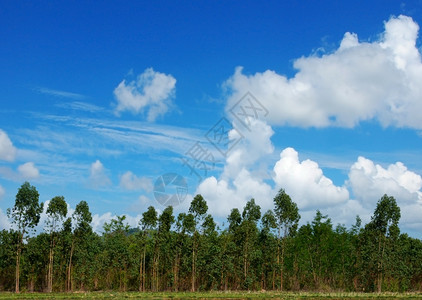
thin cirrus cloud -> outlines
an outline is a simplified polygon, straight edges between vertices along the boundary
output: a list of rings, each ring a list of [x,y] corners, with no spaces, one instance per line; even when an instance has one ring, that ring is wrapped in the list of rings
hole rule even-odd
[[[67,98],[71,99],[78,100],[86,99],[87,97],[84,95],[76,93],[59,90],[52,89],[43,87],[38,87],[34,90],[40,93],[57,97],[63,98]]]
[[[129,111],[135,114],[142,113],[146,113],[148,121],[153,121],[158,117],[167,113],[172,103],[172,98],[175,92],[176,79],[171,75],[166,74],[154,71],[152,68],[148,68],[134,80],[128,82],[124,80],[115,88],[114,93],[117,103],[115,111],[118,114],[125,111]]]
[[[378,40],[373,42],[360,42],[357,34],[346,32],[337,50],[329,54],[320,56],[312,55],[294,60],[294,66],[297,71],[294,77],[289,78],[270,70],[249,75],[244,74],[241,67],[237,68],[233,76],[224,83],[231,92],[227,104],[227,109],[233,106],[240,97],[249,90],[270,112],[267,118],[270,124],[280,126],[287,125],[301,127],[324,127],[333,126],[351,128],[364,120],[376,120],[383,126],[408,127],[418,129],[422,129],[422,118],[420,118],[422,91],[422,66],[420,53],[416,45],[419,27],[410,17],[400,15],[385,22],[385,30]]]

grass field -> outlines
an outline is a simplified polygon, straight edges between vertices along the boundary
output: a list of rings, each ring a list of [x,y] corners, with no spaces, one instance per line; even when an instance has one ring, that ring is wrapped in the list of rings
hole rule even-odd
[[[422,299],[422,293],[384,293],[380,294],[374,293],[327,293],[305,292],[292,293],[264,292],[194,292],[196,293],[182,292],[177,293],[173,292],[153,293],[125,292],[89,292],[59,293],[21,293],[19,294],[4,292],[0,294],[0,299],[175,299],[253,299],[415,299],[417,298]]]

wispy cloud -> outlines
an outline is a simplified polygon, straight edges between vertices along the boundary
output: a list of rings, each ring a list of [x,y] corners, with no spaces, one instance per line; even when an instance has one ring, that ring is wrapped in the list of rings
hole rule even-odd
[[[87,97],[84,95],[76,93],[66,91],[58,90],[42,87],[38,87],[34,89],[34,90],[40,93],[49,95],[62,98],[68,98],[78,100],[86,99]]]
[[[90,103],[78,101],[73,101],[75,102],[64,102],[56,104],[57,107],[73,110],[94,113],[106,111],[105,110],[104,108]]]

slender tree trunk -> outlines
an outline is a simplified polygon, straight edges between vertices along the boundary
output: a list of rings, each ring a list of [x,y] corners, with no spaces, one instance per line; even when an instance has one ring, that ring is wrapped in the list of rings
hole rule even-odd
[[[19,288],[20,284],[19,282],[20,272],[20,265],[21,247],[21,238],[18,244],[16,255],[16,262],[15,287],[15,292],[18,293],[20,292]]]
[[[175,292],[178,292],[179,282],[179,274],[180,256],[180,249],[179,246],[176,250],[175,264],[174,269],[174,288]]]
[[[277,247],[277,265],[281,271],[280,262],[280,240],[278,240]],[[275,285],[274,283],[275,279],[273,275],[273,291],[274,289],[274,285]]]
[[[68,292],[72,291],[72,287],[71,280],[72,282],[71,275],[72,261],[74,249],[74,239],[72,239],[71,249],[70,253],[68,269],[67,277],[67,281],[66,288]]]
[[[381,270],[380,272],[381,257],[380,259],[381,253],[381,236],[379,236],[378,251],[378,255],[377,272],[377,292],[380,293],[381,293],[380,276]]]
[[[52,292],[53,272],[53,267],[54,243],[54,236],[52,233],[51,238],[50,249],[49,256],[49,260],[47,284],[47,292]]]
[[[283,238],[281,246],[281,253],[280,270],[280,290],[283,291],[283,275],[284,259],[284,253],[285,243],[285,239]]]
[[[312,272],[315,284],[315,287],[318,288],[318,277],[315,271],[315,270],[311,254],[309,247],[308,248],[308,252],[310,260]]]
[[[379,242],[379,248],[378,252],[380,257],[379,256],[378,271],[378,276],[377,289],[378,293],[381,293],[382,291],[382,277],[383,259],[385,247],[385,237],[386,236],[382,235],[383,241],[383,246],[381,246],[381,237],[380,235]],[[381,249],[382,247],[382,251]]]
[[[48,273],[47,292],[51,293],[52,291],[52,273],[53,255],[53,250],[54,249],[50,248],[49,256],[49,260]]]
[[[193,241],[192,258],[192,274],[191,287],[191,291],[194,292],[195,292],[195,241]],[[195,240],[195,237],[194,238]]]
[[[146,262],[146,245],[144,249],[143,262],[143,271],[142,286],[143,289],[142,290],[144,293],[146,289],[145,285],[146,281],[146,264],[145,266]]]
[[[141,254],[140,263],[140,267],[139,269],[140,275],[139,290],[140,292],[143,291],[143,254]]]
[[[275,269],[273,269],[272,284],[272,290],[275,290]]]
[[[245,244],[243,249],[244,253],[243,257],[244,261],[244,280],[246,284],[247,274],[248,269],[247,271],[248,253],[248,235],[247,233]],[[248,288],[249,290],[249,285]]]

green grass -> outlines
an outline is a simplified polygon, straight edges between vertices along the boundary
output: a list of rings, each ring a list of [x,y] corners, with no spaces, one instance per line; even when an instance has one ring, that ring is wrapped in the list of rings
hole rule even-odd
[[[422,299],[422,293],[384,293],[380,294],[374,293],[343,293],[345,292],[333,293],[301,292],[285,292],[281,293],[277,292],[239,292],[197,292],[193,293],[187,292],[162,292],[156,293],[148,292],[144,293],[134,292],[89,292],[59,293],[22,293],[18,294],[5,292],[0,293],[0,299],[88,299],[176,299],[255,299],[413,299],[417,298]]]

